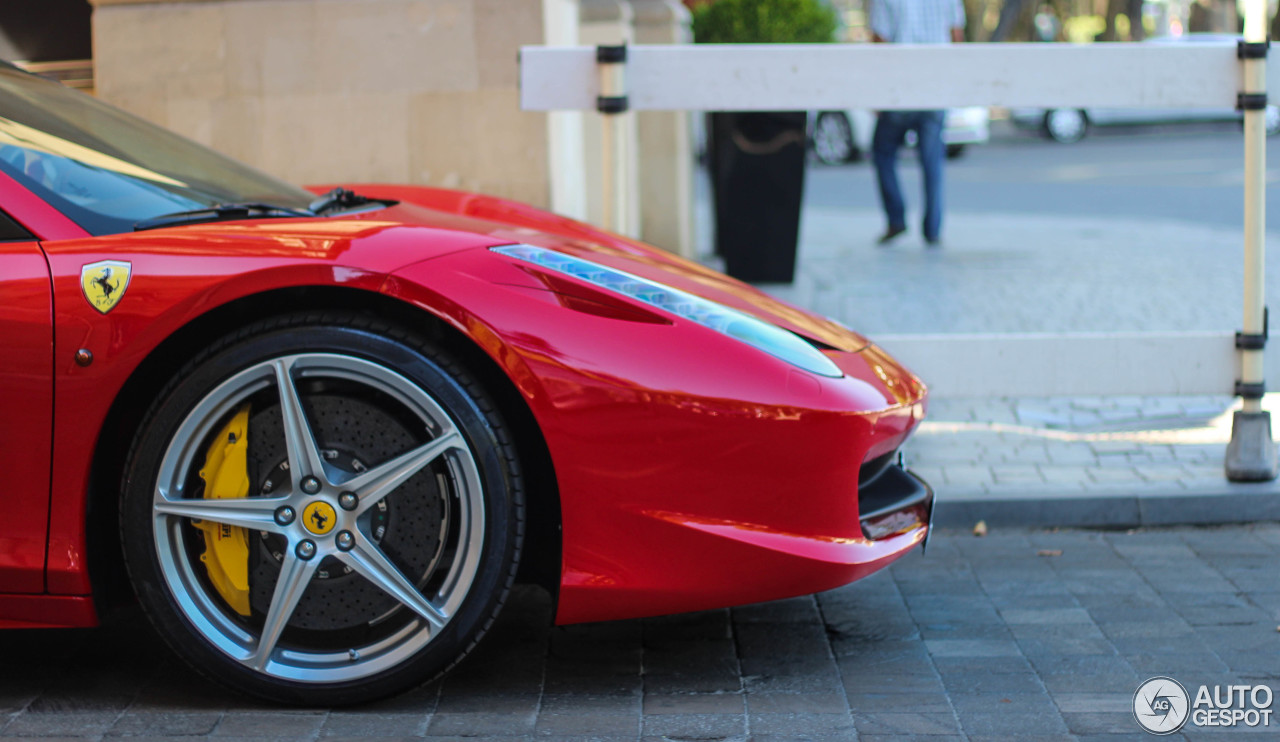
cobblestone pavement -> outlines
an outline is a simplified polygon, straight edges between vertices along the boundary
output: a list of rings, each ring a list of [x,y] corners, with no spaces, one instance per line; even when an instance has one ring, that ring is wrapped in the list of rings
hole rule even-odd
[[[550,600],[542,591],[522,587],[483,646],[443,681],[393,700],[362,708],[283,710],[255,704],[209,686],[168,656],[140,616],[129,611],[96,630],[0,632],[0,737],[153,738],[207,735],[220,739],[308,739],[498,737],[549,740],[928,740],[1144,740],[1130,708],[1139,682],[1167,674],[1195,692],[1200,684],[1266,684],[1280,696],[1280,524],[1122,532],[994,530],[984,539],[961,532],[939,532],[924,555],[917,552],[863,582],[811,597],[680,616],[558,628],[549,627]],[[1202,730],[1189,725],[1171,739],[1273,739],[1280,735],[1280,721],[1265,729]]]

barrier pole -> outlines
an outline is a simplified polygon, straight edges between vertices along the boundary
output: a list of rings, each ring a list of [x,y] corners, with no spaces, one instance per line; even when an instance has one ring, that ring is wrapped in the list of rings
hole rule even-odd
[[[1227,478],[1233,481],[1266,481],[1276,479],[1278,470],[1277,451],[1271,435],[1270,414],[1262,409],[1262,399],[1265,392],[1264,351],[1268,333],[1265,300],[1265,230],[1266,144],[1265,121],[1267,103],[1266,88],[1266,60],[1268,49],[1266,34],[1266,0],[1246,0],[1244,39],[1237,48],[1242,70],[1243,88],[1238,97],[1238,106],[1244,113],[1244,283],[1243,332],[1237,333],[1236,342],[1240,360],[1240,376],[1235,387],[1235,394],[1242,398],[1242,409],[1233,415],[1232,437],[1227,449],[1225,467]]]
[[[596,57],[599,79],[599,90],[596,107],[601,116],[602,176],[601,198],[602,226],[606,231],[625,232],[629,226],[625,222],[623,203],[626,194],[625,169],[622,165],[624,154],[620,151],[622,143],[620,128],[620,116],[629,110],[629,100],[625,90],[625,65],[627,58],[627,45],[604,45],[596,47]]]

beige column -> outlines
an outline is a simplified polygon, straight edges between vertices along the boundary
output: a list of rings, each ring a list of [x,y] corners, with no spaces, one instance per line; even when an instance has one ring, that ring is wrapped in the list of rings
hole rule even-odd
[[[614,150],[611,166],[622,170],[618,180],[625,185],[621,190],[622,206],[613,225],[614,231],[632,237],[640,237],[640,190],[637,186],[638,161],[637,130],[635,113],[616,114],[615,136],[620,140]],[[579,42],[583,45],[613,45],[634,43],[631,6],[623,0],[581,0]],[[584,118],[584,137],[587,220],[596,225],[604,224],[604,195],[607,190],[617,198],[617,188],[605,188],[603,146],[601,114],[589,113]]]
[[[576,13],[555,12],[576,0],[92,0],[97,91],[100,97],[288,180],[299,183],[395,181],[480,191],[546,206],[551,202],[548,114],[521,112],[518,103],[517,53],[521,45],[547,43],[547,35],[573,36]]]
[[[584,143],[584,117],[596,114],[579,111],[553,111],[548,114],[548,174],[550,185],[550,207],[552,211],[580,220],[588,220],[586,167]],[[543,0],[544,44],[551,46],[576,46],[579,42],[579,0]]]
[[[647,112],[637,112],[639,160],[640,234],[643,240],[686,257],[695,258],[693,234],[693,161],[690,113],[686,112]],[[634,13],[634,34],[636,44],[683,44],[692,42],[690,12],[677,0],[629,0]]]

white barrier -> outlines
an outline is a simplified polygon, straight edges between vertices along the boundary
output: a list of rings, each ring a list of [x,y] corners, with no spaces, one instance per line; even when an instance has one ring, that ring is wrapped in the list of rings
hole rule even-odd
[[[836,110],[850,108],[937,108],[976,105],[1044,107],[1235,107],[1242,76],[1234,42],[1181,44],[1103,44],[1084,46],[1060,44],[862,45],[636,45],[627,47],[627,92],[631,110]],[[594,47],[525,47],[521,51],[521,108],[534,111],[595,110],[600,80]],[[1268,61],[1271,97],[1280,98],[1280,54]]]

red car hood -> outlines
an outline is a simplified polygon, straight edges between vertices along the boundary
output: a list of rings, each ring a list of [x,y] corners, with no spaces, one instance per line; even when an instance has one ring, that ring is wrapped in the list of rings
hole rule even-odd
[[[852,353],[868,346],[870,341],[839,324],[778,300],[751,286],[676,255],[533,207],[488,196],[420,187],[356,185],[351,188],[364,195],[401,201],[396,207],[369,213],[369,218],[452,232],[462,232],[486,238],[491,246],[524,243],[565,252],[694,294],[759,318],[796,333],[816,343]]]

